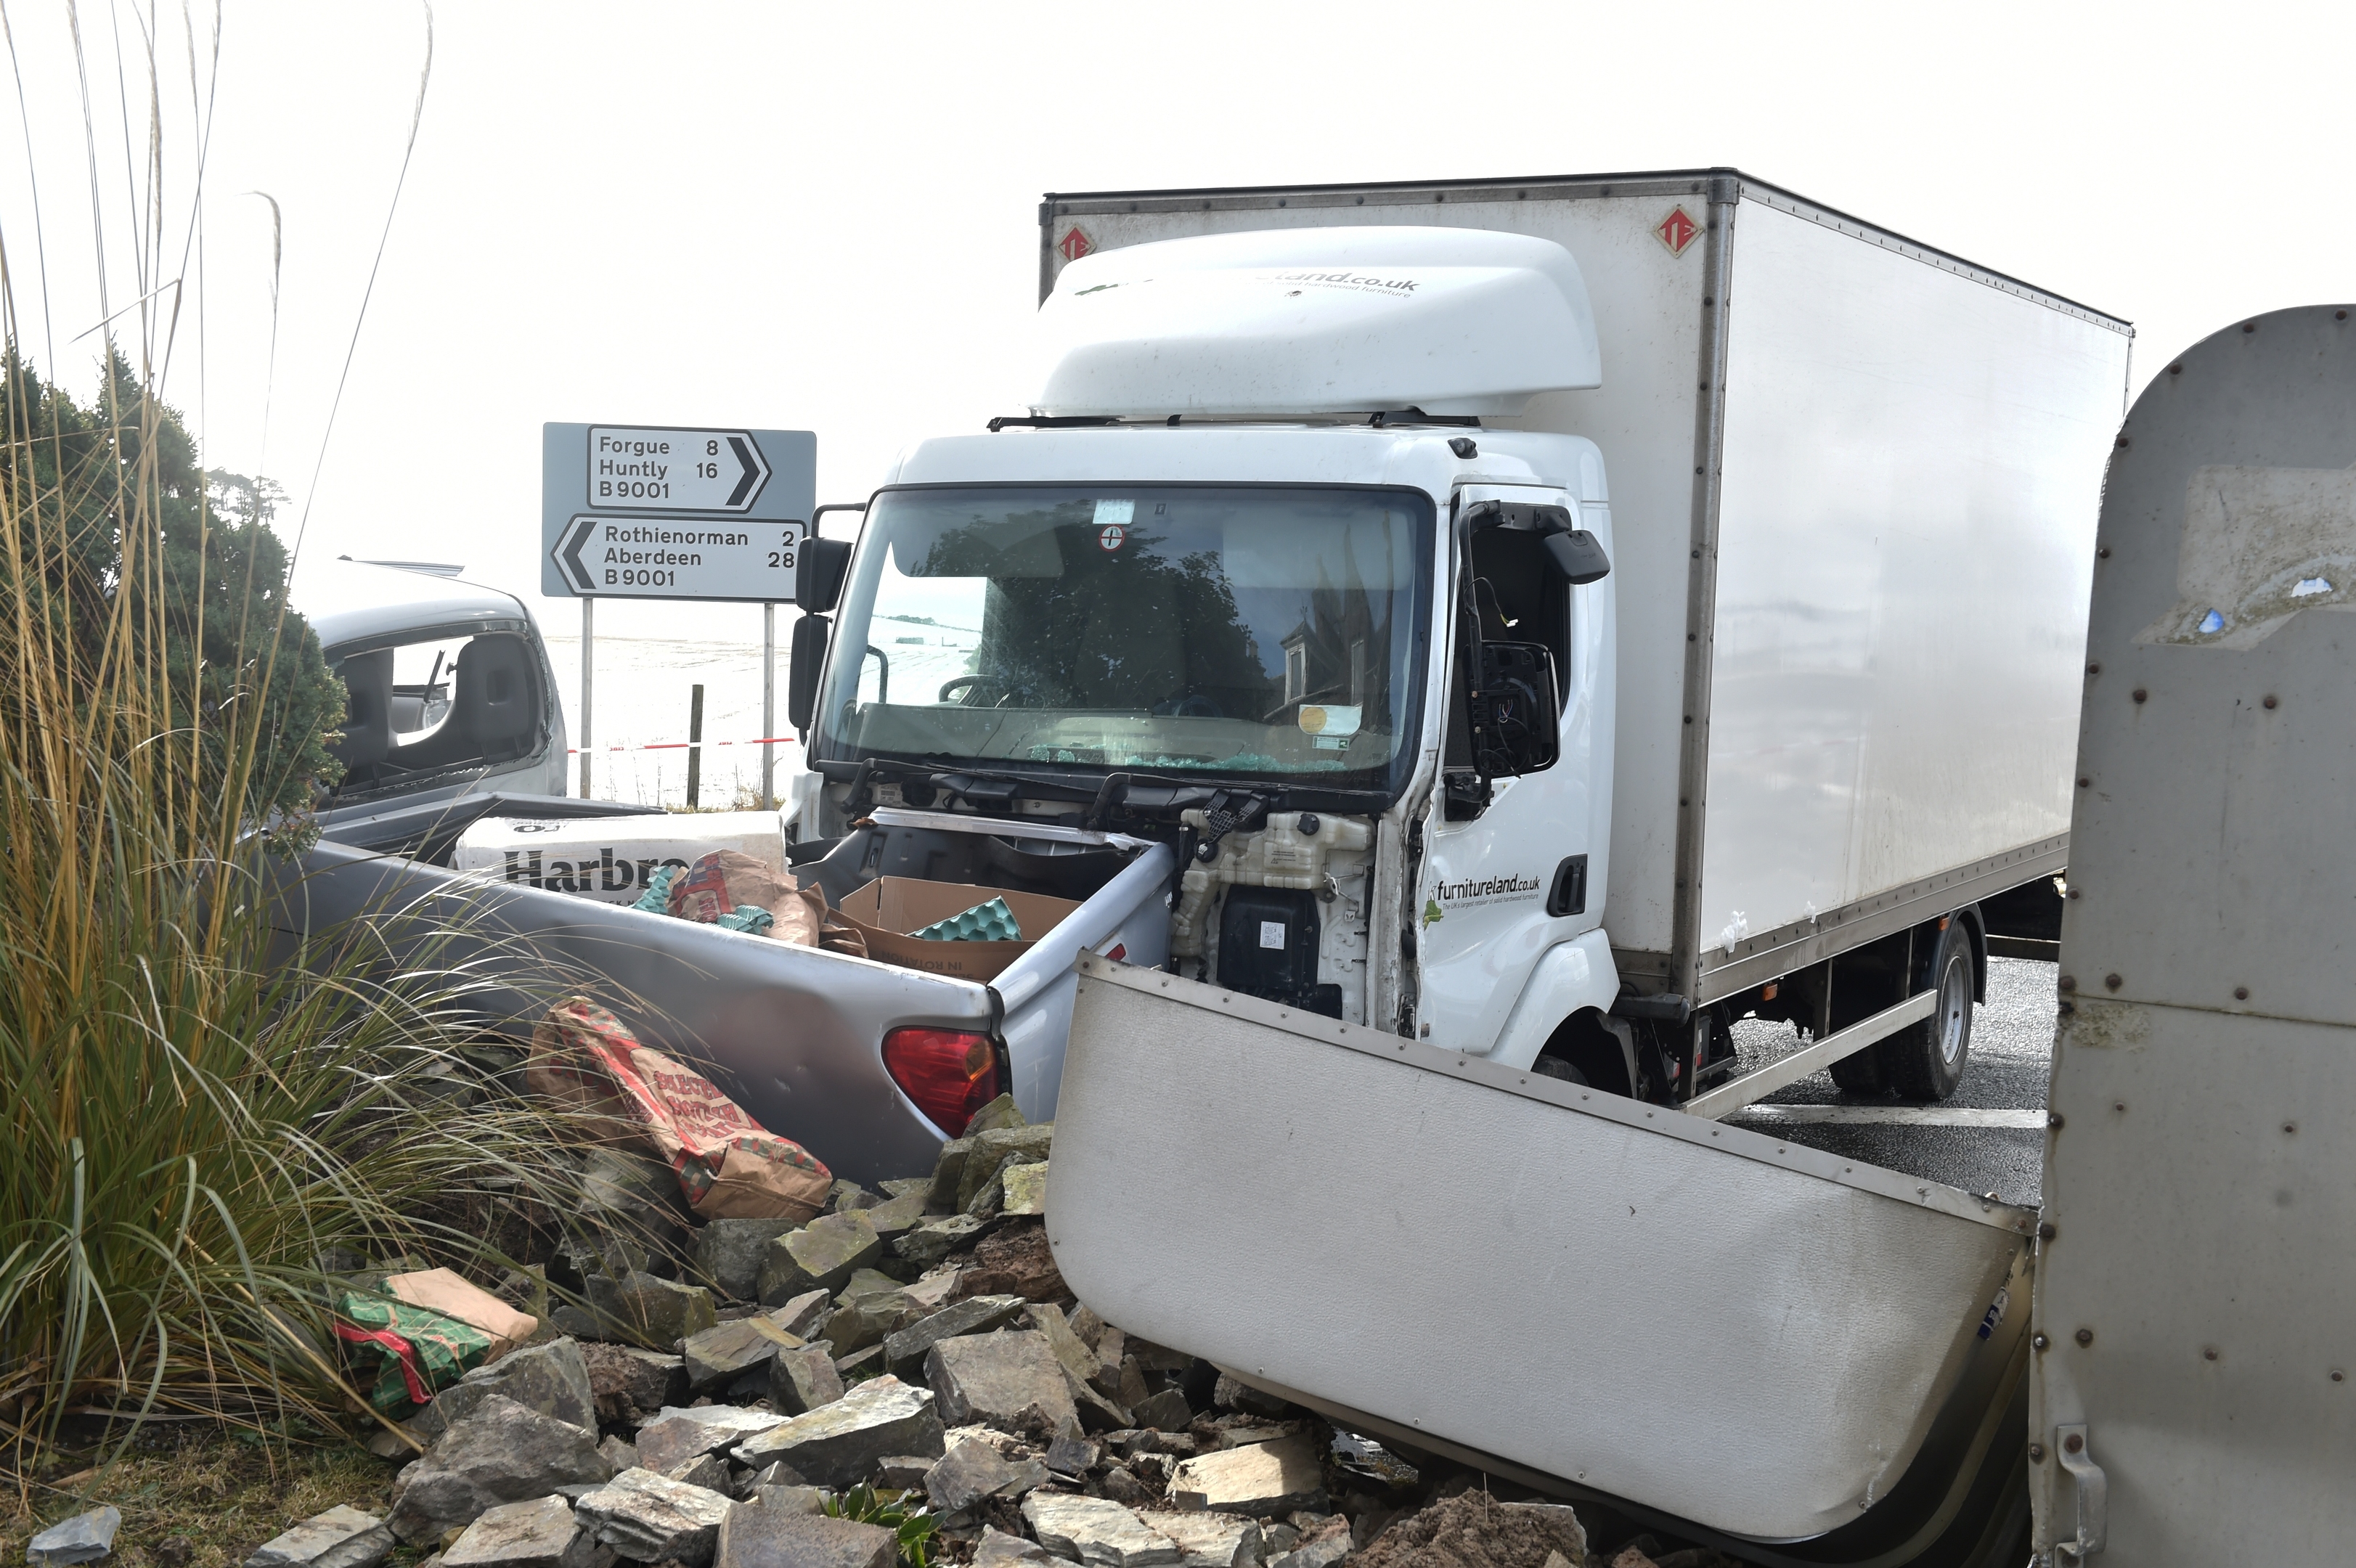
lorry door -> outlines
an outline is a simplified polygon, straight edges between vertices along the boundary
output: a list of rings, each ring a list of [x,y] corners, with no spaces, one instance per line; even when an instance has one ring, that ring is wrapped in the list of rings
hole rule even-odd
[[[1542,954],[1601,923],[1602,843],[1591,843],[1591,807],[1599,786],[1608,805],[1609,752],[1600,786],[1595,773],[1596,687],[1605,675],[1604,610],[1611,580],[1574,589],[1544,565],[1537,535],[1494,528],[1474,534],[1468,545],[1475,609],[1491,638],[1546,644],[1553,653],[1565,716],[1559,760],[1547,771],[1496,782],[1489,806],[1472,821],[1450,821],[1435,795],[1411,923],[1418,936],[1417,1035],[1441,1048],[1484,1054],[1493,1048]],[[1455,513],[1487,499],[1580,509],[1565,490],[1535,486],[1467,485],[1458,491]],[[1448,676],[1451,701],[1460,680],[1452,669]]]
[[[2348,916],[2356,878],[2356,325],[2346,307],[2319,304],[2240,321],[2177,356],[2137,399],[2117,441],[2102,496],[2063,921],[2035,1310],[2029,1458],[2039,1563],[2170,1568],[2220,1563],[2345,1563],[2356,1528],[2356,985],[2351,985]]]

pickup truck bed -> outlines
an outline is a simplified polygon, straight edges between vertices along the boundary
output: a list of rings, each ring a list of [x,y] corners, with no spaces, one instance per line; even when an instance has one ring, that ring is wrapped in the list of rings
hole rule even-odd
[[[467,970],[485,1031],[524,1039],[555,997],[584,989],[618,1012],[647,1042],[703,1066],[760,1123],[806,1146],[839,1177],[871,1182],[931,1168],[945,1136],[894,1083],[881,1059],[884,1035],[905,1026],[973,1030],[1001,1040],[1018,1107],[1034,1121],[1053,1118],[1078,953],[1126,943],[1129,953],[1158,962],[1166,939],[1171,850],[1158,843],[1140,849],[1087,901],[986,986],[533,888],[461,875],[430,863],[469,821],[494,806],[504,815],[579,815],[595,805],[509,795],[433,803],[330,827],[281,895],[284,928],[384,944],[388,965]],[[951,827],[905,825],[862,829],[844,841],[844,861],[856,864],[868,850],[885,867],[923,848],[1048,829],[970,817]],[[820,879],[839,882],[851,873],[836,866]]]

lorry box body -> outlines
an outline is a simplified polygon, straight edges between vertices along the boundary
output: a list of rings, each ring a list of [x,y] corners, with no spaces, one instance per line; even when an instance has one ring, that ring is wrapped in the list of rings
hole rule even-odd
[[[1542,237],[1565,246],[1586,281],[1602,363],[1600,386],[1538,393],[1517,416],[1483,416],[1484,427],[1573,434],[1596,443],[1601,473],[1558,475],[1611,519],[1616,635],[1608,875],[1596,878],[1621,977],[1706,1003],[2062,868],[2083,621],[2102,463],[2122,408],[2131,333],[2124,323],[1730,171],[1544,180],[1055,195],[1041,205],[1042,297],[1075,258],[1179,237],[1333,226],[1433,225]]]

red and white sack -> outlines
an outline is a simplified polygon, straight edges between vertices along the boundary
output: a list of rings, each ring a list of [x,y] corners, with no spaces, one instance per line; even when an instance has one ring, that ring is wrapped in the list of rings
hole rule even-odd
[[[536,1029],[526,1072],[528,1086],[582,1110],[602,1111],[634,1123],[674,1170],[692,1210],[704,1218],[775,1218],[803,1221],[819,1214],[833,1183],[829,1168],[802,1147],[763,1128],[708,1080],[658,1051],[641,1045],[617,1017],[587,997],[575,996],[557,1004]]]

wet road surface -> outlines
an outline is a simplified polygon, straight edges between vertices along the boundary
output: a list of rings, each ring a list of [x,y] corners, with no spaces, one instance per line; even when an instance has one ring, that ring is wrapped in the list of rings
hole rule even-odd
[[[1729,1122],[1850,1157],[2028,1207],[2040,1203],[2045,1108],[2057,997],[2055,964],[1998,957],[1990,961],[1987,1001],[1976,1008],[1965,1072],[1952,1099],[1922,1107],[1887,1093],[1855,1097],[1835,1087],[1828,1072],[1819,1072],[1727,1118]],[[1751,1019],[1735,1025],[1734,1035],[1742,1072],[1758,1068],[1802,1045],[1794,1025]]]

